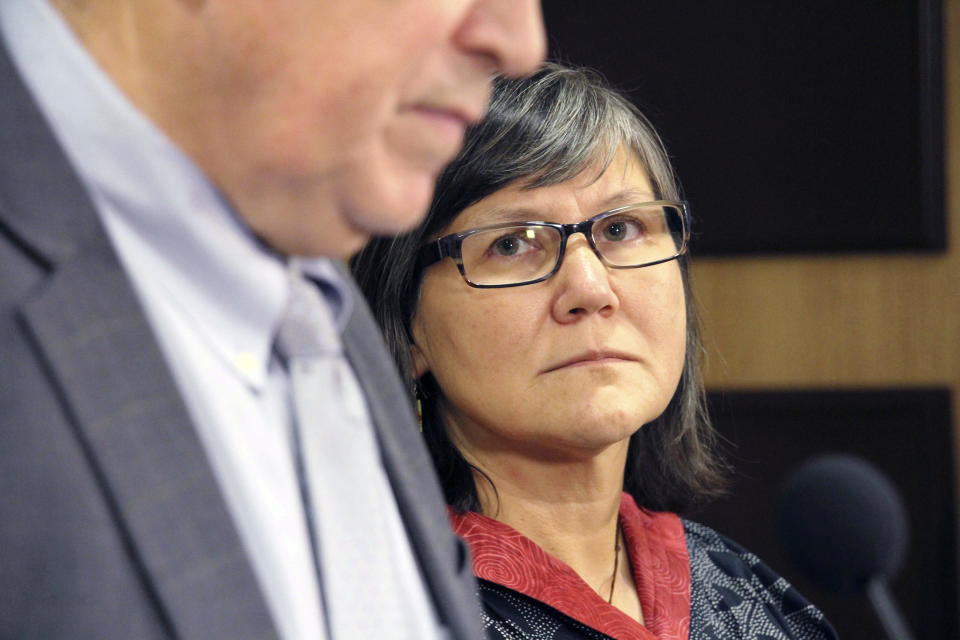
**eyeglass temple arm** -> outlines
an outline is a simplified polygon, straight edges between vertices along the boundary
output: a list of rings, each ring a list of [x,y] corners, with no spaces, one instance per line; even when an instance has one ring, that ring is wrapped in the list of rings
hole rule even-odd
[[[418,269],[422,270],[438,262],[448,255],[447,252],[441,242],[435,241],[424,246],[419,250],[417,262]]]

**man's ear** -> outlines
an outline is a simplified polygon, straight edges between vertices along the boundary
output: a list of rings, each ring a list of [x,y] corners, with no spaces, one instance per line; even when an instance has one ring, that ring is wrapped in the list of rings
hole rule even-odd
[[[411,344],[411,352],[413,368],[413,375],[415,379],[419,380],[423,375],[429,371],[429,367],[425,356],[420,348],[415,344]]]

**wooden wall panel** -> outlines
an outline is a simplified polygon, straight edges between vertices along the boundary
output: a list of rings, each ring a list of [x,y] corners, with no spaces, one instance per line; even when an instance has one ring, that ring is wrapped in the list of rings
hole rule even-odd
[[[936,254],[895,254],[783,257],[695,258],[693,264],[694,289],[700,303],[708,355],[706,373],[710,388],[756,388],[945,385],[953,389],[955,405],[960,383],[960,0],[947,0],[945,7],[945,150],[948,251]]]

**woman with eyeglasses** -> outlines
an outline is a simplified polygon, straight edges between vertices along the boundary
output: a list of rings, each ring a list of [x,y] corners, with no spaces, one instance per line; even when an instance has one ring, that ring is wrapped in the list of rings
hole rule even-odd
[[[822,614],[748,552],[708,528],[676,515],[697,500],[717,493],[721,479],[698,366],[700,348],[687,274],[689,214],[658,136],[635,108],[590,72],[549,65],[529,79],[497,81],[489,115],[468,133],[463,151],[441,176],[428,217],[420,227],[400,238],[376,240],[354,259],[353,268],[421,411],[422,430],[444,490],[454,528],[470,544],[483,607],[484,625],[491,638],[725,639],[729,638],[814,639],[835,637]]]

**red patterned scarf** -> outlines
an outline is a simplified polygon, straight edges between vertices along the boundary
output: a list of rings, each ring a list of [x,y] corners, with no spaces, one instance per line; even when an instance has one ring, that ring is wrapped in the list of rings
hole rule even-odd
[[[594,591],[566,564],[547,553],[531,540],[511,527],[477,513],[449,514],[455,532],[466,540],[472,549],[474,575],[531,597],[600,632],[622,640],[686,640],[688,636],[690,608],[690,567],[683,525],[676,514],[647,512],[638,508],[632,497],[625,493],[621,497],[619,516],[645,621],[643,625],[609,604]]]

